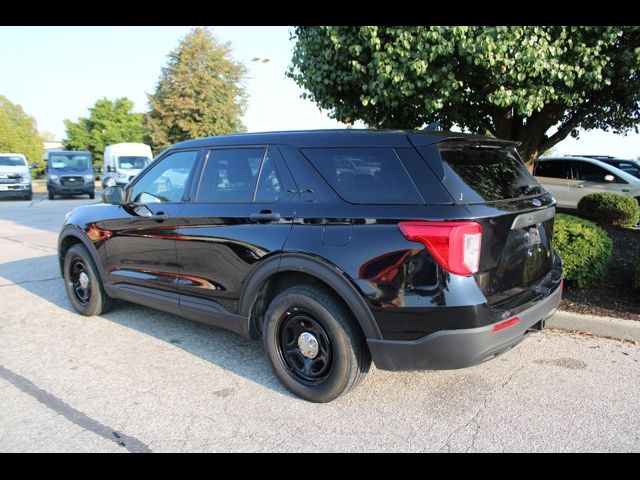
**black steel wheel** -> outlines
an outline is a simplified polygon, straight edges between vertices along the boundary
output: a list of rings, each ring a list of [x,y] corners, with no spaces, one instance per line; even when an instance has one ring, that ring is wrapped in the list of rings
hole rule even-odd
[[[85,305],[89,302],[91,295],[91,283],[87,268],[84,262],[80,257],[75,257],[72,263],[70,275],[74,293],[77,301],[84,305]]]
[[[278,348],[283,361],[293,374],[297,376],[301,381],[311,385],[323,382],[329,375],[331,371],[333,356],[331,340],[328,333],[312,313],[295,306],[286,312],[281,322]]]
[[[106,293],[103,288],[98,270],[89,252],[85,246],[81,244],[77,244],[68,249],[64,257],[63,266],[63,272],[68,298],[75,309],[80,313],[86,316],[99,315],[108,311],[111,306],[112,300]]]
[[[347,393],[360,382],[369,369],[371,360],[364,336],[352,314],[336,295],[321,285],[304,284],[286,289],[272,300],[264,316],[263,333],[263,342],[272,367],[276,375],[287,389],[304,399],[315,402],[329,402]]]

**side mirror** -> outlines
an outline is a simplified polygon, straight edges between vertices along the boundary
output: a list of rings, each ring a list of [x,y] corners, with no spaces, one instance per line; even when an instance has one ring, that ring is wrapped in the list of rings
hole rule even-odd
[[[609,174],[610,175],[605,175],[604,180],[607,182],[614,182],[615,178],[614,176]]]
[[[102,192],[102,197],[103,203],[118,205],[123,204],[125,195],[124,187],[120,186],[109,186]]]
[[[107,177],[109,178],[105,179],[105,186],[107,187],[111,187],[116,186],[116,181],[114,177]]]

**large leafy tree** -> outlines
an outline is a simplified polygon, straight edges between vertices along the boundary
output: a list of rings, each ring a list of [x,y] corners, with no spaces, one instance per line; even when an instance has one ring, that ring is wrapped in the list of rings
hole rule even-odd
[[[148,141],[159,150],[177,142],[198,137],[243,131],[244,127],[241,120],[245,107],[246,98],[242,83],[246,70],[243,64],[235,61],[231,56],[231,47],[229,43],[221,43],[205,28],[195,28],[182,40],[177,48],[168,55],[169,59],[167,65],[163,68],[154,93],[148,96],[150,108],[146,121],[146,133]]]
[[[44,148],[43,141],[37,130],[35,120],[26,114],[20,106],[12,103],[5,97],[0,94],[0,152],[22,153],[27,157],[30,163],[43,164],[42,156]]]
[[[66,131],[66,138],[63,143],[66,148],[76,150],[90,150],[98,163],[102,161],[105,147],[111,144],[125,142],[143,142],[143,120],[144,114],[133,112],[134,103],[125,97],[115,100],[110,100],[105,98],[97,100],[93,107],[89,108],[90,114],[88,118],[80,117],[78,121],[64,120]]]
[[[343,27],[296,27],[291,36],[296,42],[288,75],[307,91],[305,95],[339,121],[350,123],[359,118],[372,127],[399,128],[418,128],[437,120],[444,129],[456,125],[468,131],[521,141],[520,152],[529,163],[569,135],[577,137],[580,129],[603,129],[625,134],[640,121],[640,27],[465,27]]]

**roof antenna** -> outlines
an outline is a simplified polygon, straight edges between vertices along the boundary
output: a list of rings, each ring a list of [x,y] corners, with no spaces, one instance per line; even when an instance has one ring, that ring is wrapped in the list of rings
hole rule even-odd
[[[424,131],[439,131],[440,129],[440,122],[438,121],[434,121],[426,126],[423,130]]]

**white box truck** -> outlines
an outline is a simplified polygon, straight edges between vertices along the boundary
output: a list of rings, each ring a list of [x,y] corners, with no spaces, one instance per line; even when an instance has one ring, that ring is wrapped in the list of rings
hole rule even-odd
[[[140,143],[120,143],[107,146],[104,152],[104,162],[105,172],[102,183],[104,189],[113,182],[107,182],[111,178],[115,179],[115,184],[120,185],[125,185],[131,181],[146,165],[152,161],[152,154],[151,149],[148,145]]]

